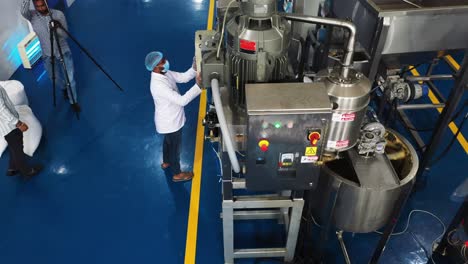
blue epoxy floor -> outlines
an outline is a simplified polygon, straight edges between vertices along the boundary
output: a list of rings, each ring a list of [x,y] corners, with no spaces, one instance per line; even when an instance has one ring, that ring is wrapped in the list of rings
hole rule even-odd
[[[38,177],[27,183],[15,178],[0,177],[0,264],[40,263],[47,264],[58,263],[164,263],[183,263],[191,183],[174,184],[160,167],[161,138],[155,132],[153,119],[154,107],[149,88],[150,73],[144,67],[144,57],[151,50],[162,50],[170,61],[173,69],[184,71],[192,65],[194,30],[206,28],[208,1],[147,1],[111,0],[91,1],[79,0],[66,12],[71,32],[95,57],[124,88],[124,93],[118,91],[90,61],[73,46],[79,98],[83,110],[79,122],[74,116],[69,106],[59,95],[57,109],[52,108],[51,84],[47,76],[43,76],[37,84],[36,80],[43,74],[43,66],[38,64],[33,71],[18,70],[13,79],[21,80],[26,87],[31,107],[44,127],[44,138],[35,157],[47,167]],[[198,99],[186,107],[188,121],[184,132],[183,167],[190,168],[193,161],[198,103]],[[7,154],[0,161],[0,171],[6,170]],[[190,85],[180,85],[184,92]]]
[[[59,97],[57,109],[52,107],[51,85],[40,64],[32,71],[18,70],[12,78],[23,81],[27,91],[31,107],[44,127],[43,140],[35,158],[46,165],[44,173],[27,183],[13,177],[0,177],[0,263],[12,264],[35,263],[45,264],[104,263],[183,263],[191,183],[175,184],[170,181],[170,175],[160,169],[161,138],[155,132],[153,120],[153,104],[149,89],[149,75],[143,64],[145,55],[152,50],[163,50],[171,62],[172,69],[183,71],[190,66],[193,53],[194,30],[206,28],[209,0],[102,0],[98,1],[78,0],[67,12],[70,30],[124,88],[124,93],[118,91],[86,57],[73,47],[79,96],[83,111],[78,122],[66,102]],[[196,263],[223,263],[222,230],[219,215],[221,208],[221,194],[216,158],[209,143],[205,144]],[[413,208],[428,210],[440,216],[446,224],[451,220],[458,204],[449,200],[450,194],[466,176],[466,154],[457,142],[448,156],[429,172],[428,188],[414,195],[406,208],[404,216]],[[391,239],[381,263],[426,263],[425,253],[408,233]],[[187,121],[184,132],[183,167],[190,168],[193,162],[198,104],[198,99],[186,107]],[[345,234],[350,254],[355,263],[365,263],[379,237],[375,234],[357,235]],[[440,228],[435,220],[425,215],[416,215],[410,229],[427,250]],[[284,238],[276,232],[272,234],[267,223],[252,224],[235,225],[244,240],[278,242]],[[417,125],[426,126],[433,124],[438,115],[434,109],[424,114],[411,115]],[[339,247],[335,242],[330,263],[343,263]],[[0,159],[0,173],[6,168],[7,154]],[[448,143],[452,135],[448,131],[443,142]],[[249,237],[250,230],[262,231]],[[440,84],[448,87],[442,90],[448,93],[450,84]],[[191,85],[180,85],[184,92]],[[278,263],[271,260],[260,263]],[[255,263],[246,260],[239,263]],[[441,63],[440,71],[446,70]],[[467,126],[463,134],[468,135]]]

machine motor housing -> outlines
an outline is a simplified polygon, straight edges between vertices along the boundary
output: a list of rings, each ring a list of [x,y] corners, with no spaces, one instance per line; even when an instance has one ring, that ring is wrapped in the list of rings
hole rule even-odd
[[[291,27],[289,23],[277,13],[276,2],[272,0],[256,0],[254,1],[243,1],[240,5],[240,11],[232,15],[230,20],[226,25],[226,40],[225,44],[226,52],[226,76],[230,76],[225,81],[227,85],[231,88],[231,105],[245,109],[245,85],[248,83],[259,83],[276,82],[285,79],[288,68],[288,50],[290,43],[290,37]]]

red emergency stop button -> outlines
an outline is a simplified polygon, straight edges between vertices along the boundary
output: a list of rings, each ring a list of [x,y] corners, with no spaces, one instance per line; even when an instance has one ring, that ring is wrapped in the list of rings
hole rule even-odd
[[[317,146],[318,141],[320,140],[321,136],[319,132],[311,132],[310,134],[309,132],[308,138],[312,146]]]
[[[269,141],[265,139],[263,139],[259,141],[258,145],[260,148],[262,152],[264,152],[268,151],[269,145]]]

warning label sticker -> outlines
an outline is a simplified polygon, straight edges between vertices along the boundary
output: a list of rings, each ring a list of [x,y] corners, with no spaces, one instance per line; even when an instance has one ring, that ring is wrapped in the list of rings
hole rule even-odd
[[[305,156],[316,156],[317,154],[317,147],[306,147]]]
[[[351,122],[355,120],[356,114],[351,112],[352,113],[344,113],[338,114],[340,113],[334,113],[332,116],[332,121],[339,122]]]
[[[318,156],[302,156],[301,161],[301,163],[314,163],[318,161]]]
[[[340,149],[345,148],[349,146],[349,140],[343,140],[339,141],[328,141],[327,144],[327,148]]]

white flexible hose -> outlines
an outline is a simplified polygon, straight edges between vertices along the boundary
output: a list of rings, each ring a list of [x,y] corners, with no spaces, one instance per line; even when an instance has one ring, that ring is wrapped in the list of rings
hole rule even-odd
[[[240,170],[240,167],[233,144],[231,134],[228,127],[222,106],[218,79],[214,78],[211,81],[211,86],[213,99],[215,104],[216,111],[218,118],[221,130],[223,136],[223,140],[226,147],[229,158],[234,172],[239,174]]]

